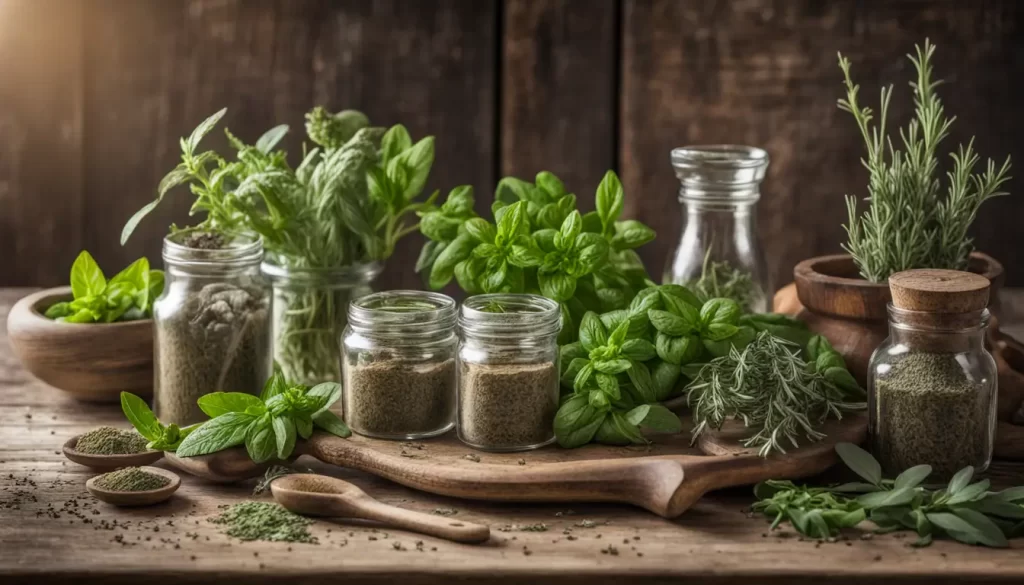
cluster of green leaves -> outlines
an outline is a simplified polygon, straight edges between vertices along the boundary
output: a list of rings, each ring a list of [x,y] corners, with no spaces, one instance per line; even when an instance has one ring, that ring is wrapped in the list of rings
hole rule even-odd
[[[563,304],[563,343],[572,340],[586,311],[603,312],[624,308],[637,292],[652,283],[634,249],[654,239],[654,231],[635,220],[619,221],[625,201],[622,185],[613,171],[606,173],[595,194],[595,211],[582,214],[578,211],[576,198],[555,175],[546,171],[538,174],[534,183],[507,176],[498,183],[492,208],[494,223],[475,215],[472,187],[464,186],[452,190],[444,204],[421,211],[420,229],[429,240],[422,251],[415,270],[426,275],[430,288],[441,289],[454,278],[462,289],[470,294],[502,292],[541,294]]]
[[[181,457],[204,455],[244,444],[251,459],[258,464],[276,458],[284,461],[292,455],[297,437],[308,439],[315,428],[342,437],[350,436],[350,430],[341,418],[329,409],[341,396],[341,386],[336,383],[323,383],[311,388],[303,385],[288,383],[280,372],[276,372],[265,385],[260,396],[235,392],[216,392],[199,397],[197,403],[210,420],[181,429],[174,425],[162,425],[143,400],[131,394],[121,393],[122,408],[127,418],[143,436],[151,441],[149,448],[176,452]]]
[[[973,139],[952,154],[953,170],[947,173],[948,183],[946,196],[940,194],[937,147],[948,134],[954,118],[947,117],[935,90],[942,81],[932,79],[932,57],[936,47],[926,40],[923,47],[916,46],[916,56],[908,56],[917,71],[917,79],[910,83],[914,91],[915,117],[905,129],[899,129],[899,142],[887,134],[886,122],[893,86],[881,89],[879,126],[872,125],[874,114],[870,108],[860,106],[858,99],[859,87],[851,79],[849,61],[840,54],[839,65],[844,74],[847,98],[839,100],[839,107],[854,117],[867,148],[867,156],[862,162],[869,172],[868,208],[860,215],[855,196],[847,196],[848,222],[845,226],[849,241],[843,246],[853,257],[863,277],[881,283],[892,273],[915,268],[965,269],[974,243],[966,234],[982,203],[1005,192],[999,191],[1009,178],[1010,157],[999,168],[989,159],[983,173],[973,173],[980,157],[973,151]]]
[[[123,413],[129,421],[141,435],[149,441],[147,448],[155,450],[168,451],[175,451],[184,439],[202,423],[196,424],[181,428],[174,424],[165,425],[160,422],[144,400],[133,394],[126,392],[121,392],[120,399]]]
[[[344,438],[351,434],[347,426],[339,416],[328,408],[341,397],[341,385],[331,382],[322,383],[312,388],[297,384],[290,385],[278,371],[266,384],[260,396],[230,392],[218,392],[205,395],[198,400],[199,407],[211,418],[188,435],[177,448],[177,454],[183,457],[204,455],[244,444],[251,460],[259,464],[275,458],[284,460],[292,455],[297,437],[309,439],[315,427]]]
[[[736,267],[727,261],[712,261],[711,256],[711,247],[705,255],[700,278],[684,283],[702,302],[714,298],[726,298],[736,301],[743,312],[750,312],[766,292],[760,290],[751,273]]]
[[[842,358],[823,337],[814,335],[801,352],[801,347],[768,331],[760,331],[751,342],[732,344],[727,353],[701,366],[687,387],[687,397],[695,425],[693,432],[694,440],[709,429],[720,429],[727,420],[737,419],[756,432],[742,442],[746,447],[758,447],[760,456],[768,456],[773,450],[785,454],[785,442],[797,448],[801,437],[814,442],[826,436],[817,429],[830,415],[842,419],[842,413],[865,408],[863,391],[846,368]]]
[[[99,266],[87,251],[82,251],[73,264],[70,276],[73,300],[68,302],[57,302],[45,311],[46,318],[75,323],[105,323],[135,320],[151,317],[153,302],[163,291],[164,275],[162,271],[152,270],[146,257],[138,259],[108,281]]]
[[[234,157],[225,157],[213,151],[200,151],[199,144],[227,112],[223,109],[202,122],[188,138],[181,139],[181,162],[160,182],[157,198],[138,211],[124,226],[121,240],[124,244],[140,221],[153,210],[171,189],[187,184],[195,197],[190,214],[206,214],[199,229],[226,234],[241,232],[260,234],[269,260],[283,267],[302,269],[335,269],[389,258],[401,238],[420,229],[415,214],[432,208],[437,192],[424,201],[419,201],[434,160],[434,137],[426,137],[414,143],[404,125],[374,129],[365,115],[352,109],[333,114],[318,106],[306,115],[306,134],[316,147],[305,151],[301,163],[293,169],[284,150],[275,149],[289,129],[284,125],[270,129],[251,146],[225,130]],[[334,285],[297,292],[286,291],[274,301],[282,304],[280,334],[275,341],[275,357],[291,381],[338,379],[338,340],[344,325],[348,291]]]
[[[997,492],[989,492],[990,482],[985,479],[972,483],[974,469],[969,466],[960,471],[942,488],[930,489],[922,485],[933,470],[927,465],[919,465],[906,470],[893,480],[882,478],[881,466],[869,453],[852,444],[843,443],[836,445],[836,451],[847,466],[865,481],[826,488],[798,486],[789,481],[772,480],[756,485],[755,494],[759,499],[752,509],[773,518],[772,528],[788,520],[797,531],[808,537],[822,539],[836,536],[842,529],[856,526],[866,519],[874,523],[878,532],[912,530],[919,534],[914,546],[928,546],[936,535],[944,535],[967,544],[1001,547],[1008,546],[1007,539],[1024,536],[1024,487],[1016,487]]]

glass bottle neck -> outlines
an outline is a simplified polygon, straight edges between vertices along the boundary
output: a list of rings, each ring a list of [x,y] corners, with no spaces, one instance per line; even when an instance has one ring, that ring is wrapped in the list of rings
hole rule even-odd
[[[984,342],[990,316],[988,310],[977,311],[955,314],[932,313],[899,309],[890,305],[889,310],[890,340],[891,344],[904,346],[911,351],[921,351],[939,353],[958,353],[980,351],[984,350]]]
[[[554,343],[561,328],[561,310],[557,302],[538,295],[518,294],[486,294],[473,296],[464,301],[459,318],[459,327],[464,341],[468,344],[526,347],[535,346],[546,346]]]
[[[168,277],[224,278],[256,270],[263,256],[262,238],[247,236],[235,236],[221,248],[194,248],[182,244],[193,230],[183,230],[164,237],[162,256]]]

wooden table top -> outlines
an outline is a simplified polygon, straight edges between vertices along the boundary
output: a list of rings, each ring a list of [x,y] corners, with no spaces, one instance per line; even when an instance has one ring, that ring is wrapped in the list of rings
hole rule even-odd
[[[83,485],[94,473],[63,458],[59,448],[70,437],[100,425],[124,425],[119,407],[81,404],[35,380],[21,368],[9,347],[5,326],[0,329],[0,583],[139,583],[148,576],[190,583],[255,584],[286,576],[289,583],[379,583],[411,585],[450,583],[594,584],[628,579],[630,583],[808,583],[917,582],[1024,583],[1024,540],[1015,541],[1010,550],[991,550],[942,540],[923,550],[907,546],[914,538],[899,534],[861,538],[857,532],[833,544],[802,540],[790,528],[771,533],[764,518],[749,516],[745,509],[754,501],[748,488],[712,494],[676,520],[666,520],[636,508],[606,505],[502,505],[457,500],[416,492],[374,477],[302,459],[297,463],[353,482],[381,501],[415,510],[455,509],[457,518],[491,525],[492,540],[481,546],[459,545],[433,538],[343,521],[319,521],[310,528],[320,544],[244,543],[223,535],[206,519],[218,513],[218,507],[252,498],[253,483],[216,487],[186,476],[176,496],[161,505],[140,509],[116,509],[91,498]],[[996,462],[990,474],[996,483],[1024,485],[1024,465]],[[0,320],[6,323],[7,310],[27,289],[0,289]],[[519,527],[545,525],[545,531],[525,531]]]

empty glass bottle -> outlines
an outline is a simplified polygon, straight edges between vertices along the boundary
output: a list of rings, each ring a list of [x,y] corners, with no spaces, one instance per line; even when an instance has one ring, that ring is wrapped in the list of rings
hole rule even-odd
[[[702,299],[720,297],[734,298],[746,311],[765,312],[769,310],[769,299],[772,288],[764,256],[757,238],[755,205],[760,197],[760,186],[769,163],[768,153],[760,148],[735,145],[711,145],[675,148],[670,159],[681,184],[678,197],[683,208],[683,228],[680,241],[668,261],[662,282],[686,285]]]

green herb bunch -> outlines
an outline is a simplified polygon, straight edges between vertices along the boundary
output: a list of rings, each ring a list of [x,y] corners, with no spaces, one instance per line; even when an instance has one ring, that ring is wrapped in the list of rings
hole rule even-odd
[[[1024,536],[1024,487],[1016,487],[997,492],[989,491],[990,481],[985,479],[972,483],[974,469],[969,466],[960,471],[941,489],[930,489],[922,485],[933,470],[927,465],[919,465],[906,470],[894,479],[883,479],[880,465],[869,453],[852,444],[840,443],[835,448],[843,462],[865,481],[826,488],[799,486],[789,481],[770,480],[755,486],[755,494],[760,500],[753,505],[753,510],[772,518],[772,529],[787,520],[799,533],[812,538],[823,539],[836,536],[842,529],[856,526],[866,519],[874,523],[880,533],[911,529],[919,535],[914,546],[928,546],[936,536],[944,535],[964,543],[994,547],[1008,547],[1007,539]]]
[[[743,441],[745,447],[758,447],[760,456],[766,456],[773,451],[785,453],[785,442],[797,448],[801,437],[814,442],[826,436],[816,429],[831,415],[841,420],[843,413],[865,408],[863,391],[846,368],[841,357],[822,336],[814,336],[803,352],[806,362],[801,356],[801,347],[763,330],[745,347],[732,346],[727,355],[716,358],[701,367],[688,387],[687,397],[695,424],[693,435],[694,440],[709,429],[720,429],[728,419],[740,419],[745,426],[756,430],[755,434]]]
[[[274,149],[289,129],[278,125],[249,146],[226,130],[228,140],[235,153],[231,160],[212,151],[199,152],[199,144],[226,113],[222,109],[199,125],[188,138],[181,140],[182,162],[159,183],[158,198],[138,211],[126,224],[121,237],[123,244],[141,220],[176,186],[187,184],[196,198],[190,213],[206,214],[198,229],[227,234],[243,232],[261,235],[269,263],[306,275],[306,284],[278,289],[274,297],[276,326],[275,358],[289,381],[308,383],[340,379],[338,339],[346,321],[345,310],[355,283],[330,282],[329,272],[387,259],[401,238],[420,229],[415,213],[430,209],[437,194],[421,202],[416,199],[421,195],[434,160],[434,137],[413,142],[407,130],[399,124],[387,129],[370,127],[365,114],[350,110],[332,114],[318,106],[306,115],[306,132],[315,147],[304,151],[303,161],[293,170],[284,151]]]
[[[563,303],[563,342],[572,340],[586,311],[602,312],[624,308],[637,292],[652,283],[634,249],[654,239],[654,231],[635,220],[619,221],[624,205],[624,193],[618,177],[611,170],[606,174],[595,194],[596,210],[582,215],[577,209],[576,198],[554,174],[545,171],[538,174],[534,183],[507,176],[498,183],[492,208],[494,223],[478,217],[473,210],[473,190],[465,185],[453,190],[442,205],[421,211],[420,229],[430,241],[423,248],[415,270],[427,275],[429,287],[440,290],[454,278],[468,294],[505,292],[516,293],[537,293]]]
[[[147,258],[138,259],[108,281],[99,266],[87,251],[82,251],[73,264],[70,275],[73,300],[68,302],[59,302],[52,305],[45,312],[46,318],[73,323],[106,323],[144,319],[152,316],[153,301],[162,293],[164,285],[163,271],[151,270]]]
[[[293,452],[297,437],[308,439],[316,428],[341,437],[348,437],[351,433],[344,421],[329,408],[341,397],[341,385],[332,382],[322,383],[312,388],[298,384],[290,384],[278,370],[267,382],[260,396],[235,392],[216,392],[202,396],[197,402],[204,413],[211,417],[208,421],[178,430],[175,425],[163,426],[139,397],[122,392],[122,407],[127,417],[141,434],[152,441],[150,448],[171,451],[182,457],[205,455],[244,444],[252,462],[261,463],[274,459],[286,460]]]
[[[702,302],[714,298],[727,298],[735,301],[743,312],[750,312],[757,301],[757,297],[764,294],[755,283],[751,273],[736,267],[727,261],[711,261],[711,251],[710,247],[703,261],[701,274],[698,279],[685,284]]]
[[[940,195],[940,182],[936,175],[939,164],[937,150],[955,119],[947,116],[935,90],[942,81],[932,79],[932,58],[936,47],[926,40],[923,47],[916,46],[916,55],[908,55],[917,72],[917,79],[910,84],[914,91],[915,117],[899,134],[898,143],[887,133],[886,122],[893,86],[881,89],[879,124],[873,125],[874,113],[870,108],[861,106],[858,100],[859,86],[853,83],[850,74],[850,62],[840,54],[839,65],[844,74],[847,97],[838,101],[840,109],[853,115],[867,147],[867,156],[862,162],[869,172],[868,208],[860,214],[855,196],[847,196],[848,222],[845,226],[849,240],[843,247],[851,254],[863,277],[873,282],[881,282],[894,272],[918,268],[965,269],[973,246],[967,232],[982,204],[991,198],[1005,193],[999,190],[1009,178],[1010,158],[999,167],[990,159],[982,173],[973,172],[980,158],[973,149],[973,140],[952,154],[953,170],[947,173],[948,183],[945,196]]]
[[[592,441],[611,444],[644,443],[643,429],[677,433],[682,427],[677,417],[658,403],[688,391],[696,427],[694,438],[707,429],[720,428],[726,419],[739,418],[757,431],[748,444],[762,447],[762,455],[781,448],[783,437],[794,443],[799,430],[813,440],[822,436],[813,428],[829,415],[864,406],[847,400],[849,396],[863,397],[863,393],[839,356],[823,338],[812,335],[801,321],[779,314],[744,314],[732,299],[714,298],[702,302],[689,288],[668,284],[641,289],[625,309],[583,315],[577,341],[561,345],[562,403],[555,420],[555,434],[562,447],[576,447]],[[764,369],[762,364],[780,365],[786,372]],[[764,382],[775,375],[781,386]],[[800,396],[789,396],[788,391],[800,391]]]

